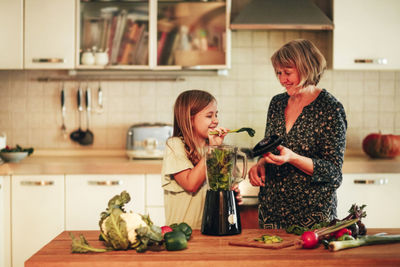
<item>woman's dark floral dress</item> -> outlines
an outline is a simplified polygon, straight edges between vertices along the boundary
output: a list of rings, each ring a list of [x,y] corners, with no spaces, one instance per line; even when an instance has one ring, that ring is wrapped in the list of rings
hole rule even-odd
[[[324,89],[315,100],[303,109],[290,131],[286,134],[285,119],[285,110],[290,96],[286,93],[276,95],[271,101],[268,112],[265,136],[276,134],[283,138],[283,145],[298,154],[312,159],[314,166],[314,171],[312,176],[306,174],[290,164],[286,163],[280,166],[266,163],[266,178],[265,187],[260,187],[259,200],[259,224],[261,228],[269,229],[274,228],[286,228],[291,225],[311,226],[316,223],[336,218],[336,209],[337,205],[336,192],[342,181],[342,166],[345,147],[345,139],[347,124],[345,112],[341,103]]]

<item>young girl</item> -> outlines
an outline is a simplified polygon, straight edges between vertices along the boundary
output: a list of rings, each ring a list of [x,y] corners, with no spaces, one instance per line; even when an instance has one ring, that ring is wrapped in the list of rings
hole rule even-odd
[[[202,156],[201,151],[207,145],[221,145],[228,129],[218,127],[217,108],[216,100],[210,93],[199,90],[190,90],[182,93],[178,96],[174,106],[174,128],[173,135],[167,142],[163,160],[162,173],[162,185],[164,193],[166,224],[185,222],[189,224],[192,228],[197,229],[201,228],[203,210],[205,199],[206,187],[205,183],[206,177],[205,159]],[[210,135],[209,131],[218,131],[218,135]]]

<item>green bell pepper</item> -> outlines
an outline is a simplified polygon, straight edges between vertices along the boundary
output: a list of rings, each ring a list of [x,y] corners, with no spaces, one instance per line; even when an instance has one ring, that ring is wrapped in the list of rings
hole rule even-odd
[[[164,234],[164,238],[166,246],[166,249],[169,251],[173,251],[182,250],[186,248],[187,248],[187,240],[185,234],[181,231],[171,231],[173,232],[168,232]]]
[[[180,231],[184,233],[186,237],[187,240],[189,240],[192,234],[192,229],[187,223],[183,222],[179,224],[176,224],[176,223],[169,226],[174,230],[172,231]]]

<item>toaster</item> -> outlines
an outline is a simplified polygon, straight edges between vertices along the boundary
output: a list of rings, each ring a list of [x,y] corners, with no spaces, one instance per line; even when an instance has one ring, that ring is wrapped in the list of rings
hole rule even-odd
[[[142,123],[138,124],[134,124],[129,128],[127,133],[126,152],[129,159],[162,159],[167,139],[172,136],[173,130],[172,125],[164,123]]]

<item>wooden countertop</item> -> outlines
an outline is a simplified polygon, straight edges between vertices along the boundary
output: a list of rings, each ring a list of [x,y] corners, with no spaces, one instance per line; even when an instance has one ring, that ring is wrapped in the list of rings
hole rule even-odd
[[[85,154],[70,153],[61,151],[56,152],[54,151],[47,152],[40,151],[36,152],[18,163],[7,163],[0,165],[0,175],[8,175],[13,174],[17,175],[70,174],[156,174],[161,173],[162,160],[129,160],[125,155],[125,151],[105,151],[93,152]],[[400,173],[400,157],[393,159],[372,159],[361,153],[346,153],[343,168],[343,173]],[[250,161],[249,166],[255,163]]]
[[[113,251],[97,254],[92,253],[84,254],[74,254],[70,252],[71,240],[67,232],[63,232],[25,262],[25,267],[35,267],[72,266],[77,267],[102,266],[109,267],[152,266],[156,267],[163,266],[230,266],[303,266],[380,266],[385,265],[400,266],[400,243],[368,246],[333,252],[328,251],[322,246],[315,249],[299,249],[292,246],[281,249],[272,249],[241,247],[227,245],[231,241],[241,241],[258,237],[264,234],[281,236],[285,240],[287,234],[282,230],[244,229],[240,235],[218,237],[214,236],[207,236],[200,234],[199,230],[195,230],[191,239],[188,244],[188,248],[184,250],[171,252],[167,251],[138,253],[134,250],[124,251]],[[103,247],[102,242],[98,241],[99,231],[72,231],[76,237],[82,232],[90,244],[95,247]],[[369,229],[370,234],[385,232],[389,234],[400,234],[400,229]]]

